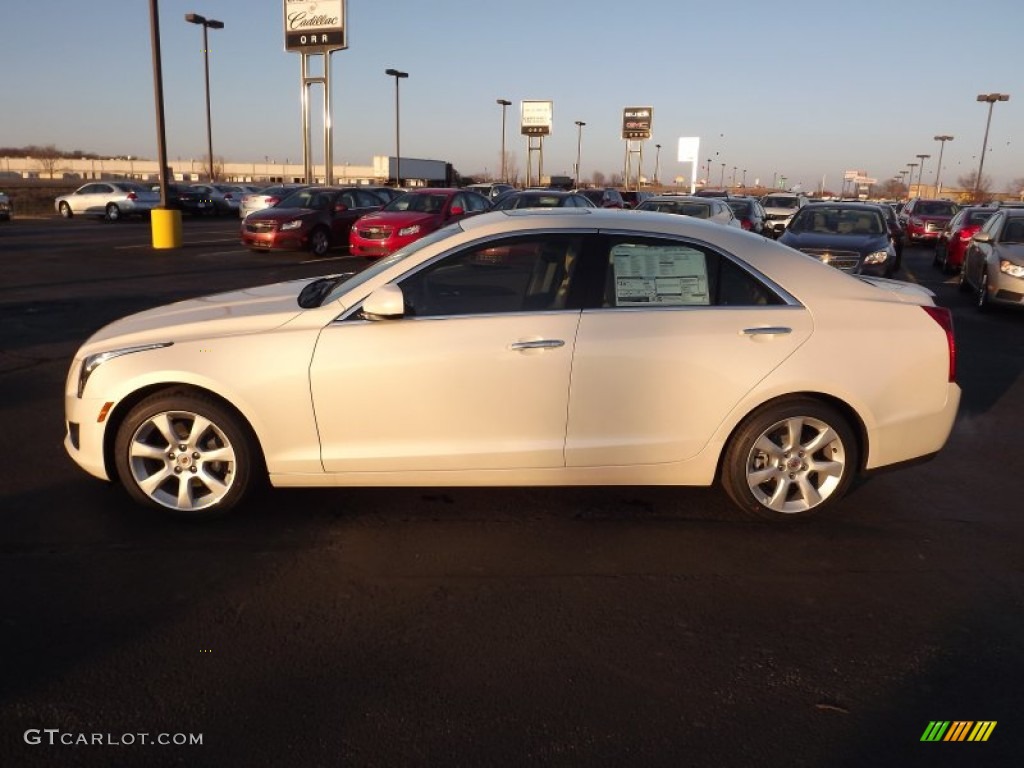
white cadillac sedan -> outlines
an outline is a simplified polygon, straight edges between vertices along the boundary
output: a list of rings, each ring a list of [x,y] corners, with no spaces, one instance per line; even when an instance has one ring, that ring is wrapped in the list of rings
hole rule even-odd
[[[66,383],[66,450],[87,472],[106,480],[116,478],[141,503],[183,515],[208,516],[236,507],[265,473],[273,486],[709,485],[718,482],[741,509],[778,521],[812,515],[838,501],[859,473],[931,456],[947,441],[959,403],[951,316],[921,287],[889,280],[851,276],[773,241],[696,219],[653,213],[560,208],[502,211],[471,217],[432,233],[357,274],[277,284],[173,304],[115,321],[92,336],[76,354]]]

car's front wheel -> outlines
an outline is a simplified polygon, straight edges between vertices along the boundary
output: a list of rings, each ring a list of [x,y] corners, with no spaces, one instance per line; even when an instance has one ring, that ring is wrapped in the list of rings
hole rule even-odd
[[[989,308],[988,293],[988,277],[987,270],[983,270],[981,276],[975,297],[976,306],[979,311],[985,311]]]
[[[326,255],[330,248],[331,244],[330,235],[328,231],[322,227],[318,227],[310,234],[309,243],[309,247],[311,254],[317,257],[322,257]]]
[[[114,457],[118,476],[131,496],[141,503],[175,514],[197,518],[217,516],[236,506],[252,486],[257,475],[258,450],[247,426],[239,416],[210,397],[196,393],[175,391],[156,394],[142,401],[132,409],[120,425],[115,438]]]
[[[69,219],[73,217],[73,212],[70,206],[66,201],[62,201],[59,205],[59,212],[62,217],[66,219]]]
[[[859,465],[859,448],[852,428],[847,419],[834,408],[815,400],[803,399],[771,405],[755,412],[739,425],[727,447],[721,473],[722,486],[733,501],[746,512],[760,518],[776,521],[803,518],[816,514],[841,498],[851,483]]]

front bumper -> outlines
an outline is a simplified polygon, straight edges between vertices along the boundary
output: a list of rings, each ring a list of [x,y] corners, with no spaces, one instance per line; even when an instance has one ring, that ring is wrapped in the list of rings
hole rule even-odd
[[[70,457],[84,470],[95,477],[105,480],[111,480],[104,458],[104,442],[107,419],[103,408],[113,409],[102,400],[86,398],[79,399],[74,392],[65,392],[65,430],[64,447]]]

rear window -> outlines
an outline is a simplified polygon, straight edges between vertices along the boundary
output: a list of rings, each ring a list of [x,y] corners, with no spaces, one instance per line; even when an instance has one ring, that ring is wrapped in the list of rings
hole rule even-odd
[[[954,203],[942,201],[922,201],[913,213],[926,216],[953,216],[957,212],[958,208]]]
[[[967,213],[967,220],[963,223],[966,225],[981,225],[991,217],[994,212],[992,211],[975,211]]]
[[[798,200],[794,197],[771,197],[765,199],[763,204],[767,207],[780,208],[794,208],[798,207]]]

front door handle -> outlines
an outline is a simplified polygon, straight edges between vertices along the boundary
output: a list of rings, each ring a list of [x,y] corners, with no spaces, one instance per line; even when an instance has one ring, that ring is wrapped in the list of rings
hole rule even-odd
[[[551,339],[535,340],[515,342],[510,345],[510,350],[550,349],[562,347],[566,344],[563,340]]]

